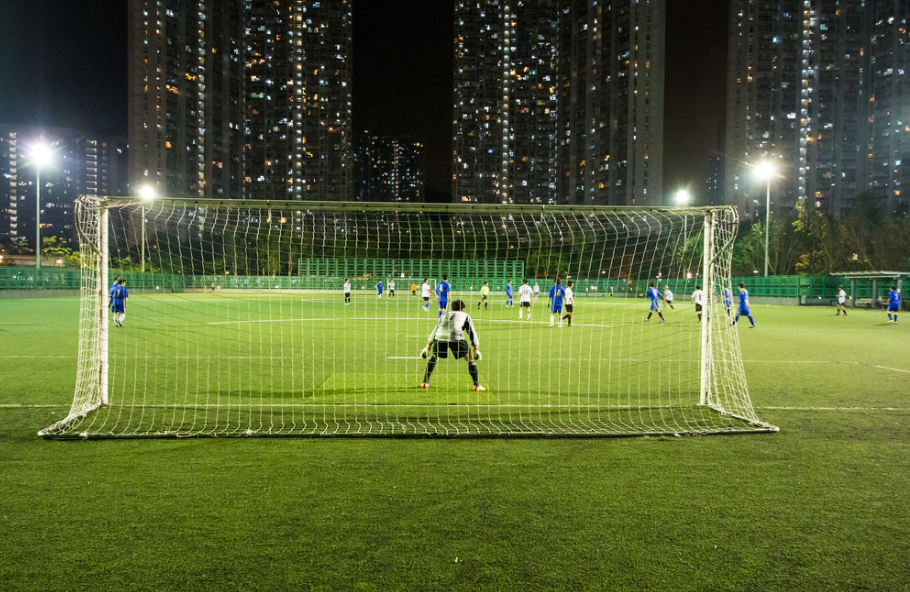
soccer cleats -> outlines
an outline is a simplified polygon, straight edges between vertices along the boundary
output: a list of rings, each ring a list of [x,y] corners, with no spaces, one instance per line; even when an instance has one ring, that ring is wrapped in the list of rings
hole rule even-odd
[[[427,389],[429,388],[429,384],[425,382],[421,384],[421,388],[423,389]]]
[[[488,390],[484,387],[479,385],[474,385],[472,390],[476,392],[479,391],[484,391]]]

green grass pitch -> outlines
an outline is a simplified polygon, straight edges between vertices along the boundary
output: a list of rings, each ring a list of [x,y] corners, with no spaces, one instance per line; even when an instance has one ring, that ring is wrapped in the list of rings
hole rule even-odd
[[[78,301],[74,299],[0,300],[0,589],[18,590],[910,590],[910,314],[897,326],[887,325],[884,312],[857,311],[838,319],[831,308],[752,307],[759,328],[739,331],[750,392],[760,418],[781,427],[780,433],[722,437],[553,440],[383,440],[219,439],[74,442],[40,440],[35,433],[63,416],[71,401],[76,367]],[[685,321],[690,305],[682,304],[664,329]],[[406,337],[409,356],[426,336],[416,330]],[[137,331],[142,319],[131,311],[126,329]]]

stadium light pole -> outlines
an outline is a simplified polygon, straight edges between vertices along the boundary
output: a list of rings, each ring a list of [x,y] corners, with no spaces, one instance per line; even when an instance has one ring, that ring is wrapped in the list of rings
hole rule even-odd
[[[141,216],[142,214],[141,229],[141,273],[145,273],[145,252],[146,234],[145,230],[146,224],[146,216],[147,204],[156,198],[155,188],[147,185],[140,188],[140,198],[143,202]]]
[[[31,158],[36,170],[36,270],[40,270],[41,266],[41,247],[40,224],[40,175],[42,166],[45,166],[50,163],[52,156],[51,150],[49,146],[41,141],[32,146],[31,151]],[[36,283],[38,282],[37,276],[35,277]]]
[[[770,207],[770,192],[771,180],[775,173],[775,165],[770,161],[763,161],[756,166],[755,173],[758,178],[766,181],[766,223],[764,231],[765,237],[764,277],[769,276],[769,239],[770,231],[769,227]]]
[[[676,201],[679,206],[687,206],[691,200],[691,196],[690,192],[686,189],[682,189],[676,192]],[[687,215],[684,215],[684,245],[687,240]]]

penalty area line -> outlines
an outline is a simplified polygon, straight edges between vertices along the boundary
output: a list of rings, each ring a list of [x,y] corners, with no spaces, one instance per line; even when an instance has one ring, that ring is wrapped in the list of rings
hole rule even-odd
[[[910,408],[888,407],[827,407],[805,406],[763,406],[754,408],[758,410],[774,410],[797,411],[888,411],[909,412]]]

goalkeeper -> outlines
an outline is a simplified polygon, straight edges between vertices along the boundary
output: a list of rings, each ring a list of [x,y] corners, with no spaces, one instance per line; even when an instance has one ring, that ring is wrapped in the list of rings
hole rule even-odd
[[[479,350],[479,339],[472,320],[468,314],[464,312],[465,306],[463,300],[456,300],[451,303],[451,311],[443,311],[429,337],[427,346],[420,353],[420,357],[429,359],[421,388],[428,388],[430,378],[439,358],[447,358],[450,351],[456,360],[465,359],[468,364],[468,370],[474,383],[473,391],[486,391],[479,383],[479,375],[476,361],[481,360],[481,354]],[[469,351],[472,344],[474,352]]]

